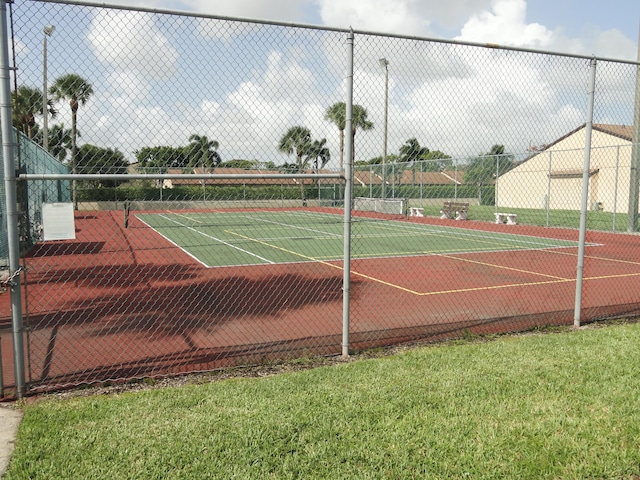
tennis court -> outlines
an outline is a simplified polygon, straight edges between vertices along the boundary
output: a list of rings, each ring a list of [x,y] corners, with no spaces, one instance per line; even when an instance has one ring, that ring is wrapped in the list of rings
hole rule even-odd
[[[29,282],[29,377],[33,385],[64,385],[101,380],[202,371],[301,354],[336,354],[341,348],[344,301],[343,280],[344,216],[336,209],[314,207],[306,209],[162,210],[137,211],[125,229],[120,210],[76,214],[76,240],[40,243],[28,256]],[[350,303],[350,343],[355,350],[420,340],[456,337],[465,331],[475,334],[489,334],[571,322],[573,318],[577,248],[576,230],[409,217],[356,211],[352,219]],[[623,315],[639,311],[640,263],[629,260],[629,252],[640,248],[638,236],[590,232],[587,245],[582,307],[586,318]],[[10,335],[2,335],[5,385],[12,385]],[[10,319],[6,295],[2,318]]]
[[[173,212],[138,214],[138,218],[162,236],[207,267],[247,266],[265,264],[338,261],[342,259],[344,247],[344,219],[342,215],[309,211],[279,211],[195,212],[191,213]],[[577,247],[577,242],[560,239],[471,229],[398,220],[383,219],[370,216],[352,216],[352,259],[364,259],[487,252],[523,251],[570,248]]]

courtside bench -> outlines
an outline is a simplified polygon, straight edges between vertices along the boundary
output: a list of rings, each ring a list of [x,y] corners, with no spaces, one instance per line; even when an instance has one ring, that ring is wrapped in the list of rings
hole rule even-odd
[[[410,207],[410,216],[417,217],[424,217],[424,210],[423,208],[415,207]]]
[[[509,225],[516,225],[517,223],[517,214],[511,213],[494,213],[496,219],[495,222],[497,224],[501,224],[505,223]]]
[[[440,211],[441,215],[441,219],[445,219],[466,220],[468,215],[469,203],[445,201],[442,210]]]

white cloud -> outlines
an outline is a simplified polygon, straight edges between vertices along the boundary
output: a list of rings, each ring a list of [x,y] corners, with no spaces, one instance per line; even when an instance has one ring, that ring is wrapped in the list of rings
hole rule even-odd
[[[306,14],[306,9],[312,0],[235,0],[231,1],[209,0],[109,0],[109,4],[122,6],[192,12],[200,14],[235,17],[254,19],[262,19],[287,22],[301,22]]]
[[[567,37],[561,27],[551,30],[545,26],[538,23],[527,23],[526,12],[527,4],[526,0],[491,0],[491,10],[484,10],[471,16],[463,26],[457,40],[469,41],[483,43],[492,43],[525,48],[537,49],[581,55],[596,55],[600,57],[635,60],[637,48],[635,42],[627,37],[618,30],[614,29],[603,31],[594,27],[590,27],[583,29],[579,37]]]
[[[113,11],[101,10],[93,19],[88,37],[99,60],[110,63],[114,68],[137,72],[142,75],[156,79],[165,79],[174,74],[176,69],[175,64],[178,58],[178,53],[162,34],[154,24],[153,17],[125,11]],[[101,28],[107,22],[116,28]]]
[[[285,21],[299,21],[304,15],[304,8],[309,1],[303,0],[239,0],[227,1],[195,0],[182,0],[182,3],[192,10],[200,13],[257,19],[265,19]]]
[[[318,0],[321,18],[326,25],[341,27],[353,27],[354,29],[408,34],[412,35],[427,34],[430,22],[427,18],[416,15],[414,9],[417,3],[415,0],[353,0],[349,1],[339,0]]]
[[[569,38],[564,36],[562,30],[555,32],[552,47],[554,51],[563,52],[569,52],[582,55],[596,55],[600,57],[635,61],[637,57],[637,44],[627,37],[622,34],[619,30],[613,29],[603,31],[594,27],[591,27],[584,30],[579,38]]]
[[[526,24],[526,2],[522,0],[492,0],[492,12],[484,11],[471,17],[462,28],[461,35],[456,39],[469,41],[496,43],[519,47],[536,48],[544,48],[552,42],[553,33],[542,25],[535,23]]]

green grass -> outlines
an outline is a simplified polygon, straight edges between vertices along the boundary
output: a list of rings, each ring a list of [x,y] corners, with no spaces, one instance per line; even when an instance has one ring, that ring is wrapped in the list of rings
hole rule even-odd
[[[500,212],[514,213],[518,215],[518,223],[522,224],[539,226],[579,228],[580,224],[580,211],[570,210],[550,210],[547,216],[547,211],[542,209],[506,208],[499,207]],[[615,231],[627,231],[627,215],[619,213],[615,215],[611,212],[589,211],[587,217],[587,228],[591,230],[613,231],[615,226]],[[491,222],[495,221],[495,206],[488,206],[470,205],[468,214],[470,220],[475,220]],[[440,216],[441,205],[424,205],[424,212],[425,216]],[[419,200],[410,200],[411,206],[419,205]]]
[[[366,478],[636,478],[640,473],[640,360],[637,347],[640,342],[640,324],[630,324],[552,334],[505,337],[493,341],[451,344],[411,350],[391,356],[352,362],[258,379],[232,379],[206,384],[62,400],[47,399],[27,404],[7,479],[42,478],[123,479],[280,478],[343,479]]]

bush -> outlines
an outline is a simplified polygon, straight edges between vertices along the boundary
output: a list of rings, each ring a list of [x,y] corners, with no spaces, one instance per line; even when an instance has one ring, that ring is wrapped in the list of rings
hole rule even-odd
[[[140,185],[128,184],[110,188],[91,188],[79,181],[78,186],[78,200],[82,202],[93,201],[157,201],[161,200],[170,201],[218,200],[239,201],[243,200],[300,199],[300,187],[296,185],[240,185],[206,186],[203,190],[202,186],[179,186],[169,189],[162,189],[146,184]],[[398,185],[386,187],[386,198],[428,199],[479,198],[481,205],[495,205],[495,189],[493,185],[485,185],[480,188],[476,185],[422,185]],[[322,185],[320,189],[315,185],[305,186],[305,195],[307,199],[327,198],[342,195],[345,188],[341,185],[334,188],[330,185]],[[353,197],[365,197],[382,198],[381,185],[366,186],[358,185],[353,188]]]

